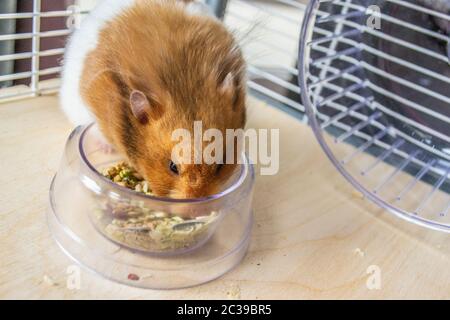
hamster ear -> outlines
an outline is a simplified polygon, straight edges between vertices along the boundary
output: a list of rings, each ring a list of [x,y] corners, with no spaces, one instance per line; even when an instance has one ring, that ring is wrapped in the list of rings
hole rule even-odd
[[[157,101],[153,99],[149,99],[144,93],[138,90],[133,90],[130,95],[130,102],[131,110],[133,114],[140,123],[144,125],[148,123],[150,119],[157,120],[161,114],[161,107]]]
[[[233,95],[235,90],[234,77],[232,73],[231,72],[227,74],[227,75],[219,87],[219,92],[224,95],[231,96]]]
[[[230,71],[227,75],[219,87],[219,92],[226,97],[231,100],[233,106],[233,110],[236,111],[239,105],[241,105],[245,99],[245,90],[243,86],[239,82],[235,76]]]

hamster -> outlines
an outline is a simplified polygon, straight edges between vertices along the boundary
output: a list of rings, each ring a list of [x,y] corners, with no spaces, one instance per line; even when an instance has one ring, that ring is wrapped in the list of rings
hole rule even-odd
[[[78,125],[96,121],[103,134],[113,147],[126,158],[149,183],[153,193],[158,196],[186,199],[203,197],[217,193],[234,171],[236,164],[177,164],[171,157],[173,147],[179,142],[172,140],[172,131],[182,128],[193,131],[195,121],[202,121],[203,131],[212,128],[220,130],[225,138],[226,129],[242,129],[245,125],[246,117],[245,94],[245,62],[241,51],[232,34],[214,17],[203,14],[203,6],[191,1],[153,0],[104,0],[92,11],[69,41],[64,60],[61,94],[62,109],[72,123]],[[192,157],[199,151],[192,147]],[[226,149],[224,145],[224,159],[227,159]]]

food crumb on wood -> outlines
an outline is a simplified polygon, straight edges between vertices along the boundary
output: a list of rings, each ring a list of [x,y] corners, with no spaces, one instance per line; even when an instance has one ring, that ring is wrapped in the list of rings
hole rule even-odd
[[[138,275],[130,273],[128,276],[128,279],[132,281],[136,281],[140,280],[140,277]]]
[[[235,285],[234,284],[227,292],[227,298],[231,300],[241,299],[241,290],[239,286]]]
[[[365,256],[365,252],[360,249],[361,248],[355,248],[353,252],[361,257],[364,257]]]
[[[44,283],[50,286],[58,286],[58,283],[53,279],[49,276],[48,275],[44,275],[43,280]]]
[[[351,195],[355,198],[362,199],[364,198],[364,194],[357,190],[353,189]]]

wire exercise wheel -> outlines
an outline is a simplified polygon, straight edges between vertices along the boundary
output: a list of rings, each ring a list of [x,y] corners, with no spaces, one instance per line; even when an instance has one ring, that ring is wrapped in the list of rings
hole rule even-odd
[[[411,222],[433,229],[450,232],[450,46],[450,2],[443,0],[440,7],[432,6],[426,2],[395,0],[380,1],[364,0],[311,0],[306,11],[300,38],[299,55],[300,86],[303,101],[309,121],[322,148],[339,171],[364,195],[385,209]],[[390,171],[378,171],[380,162],[390,163]],[[406,171],[409,179],[398,180]],[[374,28],[373,16],[379,21]]]

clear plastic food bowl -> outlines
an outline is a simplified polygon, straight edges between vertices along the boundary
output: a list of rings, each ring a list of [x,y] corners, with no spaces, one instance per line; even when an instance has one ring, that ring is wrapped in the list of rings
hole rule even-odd
[[[50,205],[48,213],[48,223],[55,239],[64,252],[76,262],[109,279],[138,287],[167,289],[192,286],[215,279],[231,269],[243,258],[248,247],[252,222],[252,198],[254,179],[253,168],[245,155],[234,175],[220,193],[200,199],[180,199],[160,198],[133,191],[120,186],[105,177],[99,172],[123,160],[119,154],[105,150],[105,142],[96,125],[75,128],[67,142],[59,170],[53,179],[50,189]],[[126,219],[136,219],[136,217],[164,218],[171,217],[176,227],[166,226],[161,232],[144,228],[123,228],[120,222]],[[198,218],[186,218],[186,212],[194,212]]]

